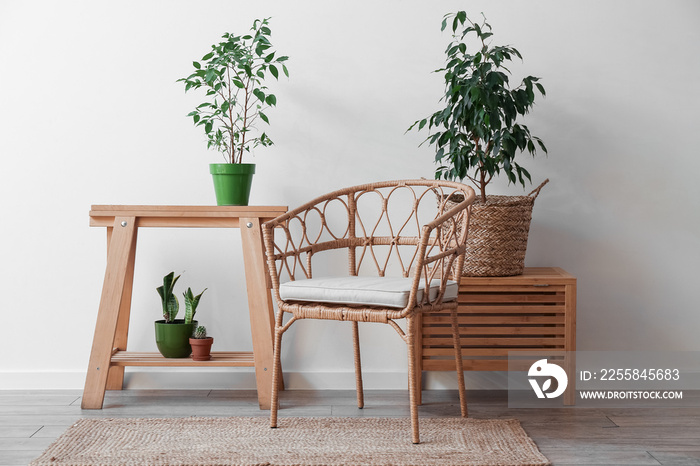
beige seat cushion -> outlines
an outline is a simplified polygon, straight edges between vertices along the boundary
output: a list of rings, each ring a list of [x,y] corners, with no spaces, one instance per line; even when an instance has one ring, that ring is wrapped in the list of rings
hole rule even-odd
[[[281,299],[285,301],[302,301],[347,304],[356,304],[397,308],[403,308],[407,306],[413,278],[391,277],[351,277],[318,278],[292,281],[281,284],[279,290]],[[458,294],[458,283],[450,280],[447,285],[443,301],[451,301],[456,299]],[[434,300],[439,291],[440,280],[434,278],[430,285],[430,300]],[[417,301],[421,301],[424,289],[423,282],[418,290]]]

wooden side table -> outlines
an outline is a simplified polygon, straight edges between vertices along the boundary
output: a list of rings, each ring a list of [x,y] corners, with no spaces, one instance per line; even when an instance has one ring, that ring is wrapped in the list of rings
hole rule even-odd
[[[508,371],[508,353],[514,351],[536,351],[540,350],[573,352],[576,348],[576,278],[558,267],[528,267],[522,275],[507,277],[462,277],[460,281],[458,315],[464,370],[483,371]],[[418,374],[422,371],[454,371],[454,362],[449,313],[427,313],[422,316],[420,327],[422,331],[416,343]],[[573,405],[575,400],[575,384],[570,382],[564,396],[564,404]],[[571,382],[575,380],[575,368],[567,361],[565,365]],[[418,375],[419,387],[422,375]]]
[[[270,409],[273,351],[274,312],[270,292],[270,281],[265,264],[260,224],[287,212],[287,206],[147,206],[95,205],[90,212],[90,226],[106,227],[108,251],[105,275],[82,402],[82,409],[102,409],[106,389],[122,390],[125,366],[218,366],[255,367],[259,404],[261,409]],[[241,234],[253,348],[253,352],[213,352],[211,361],[195,362],[189,358],[167,359],[156,353],[134,353],[126,350],[127,345],[138,228],[155,227],[240,228]]]

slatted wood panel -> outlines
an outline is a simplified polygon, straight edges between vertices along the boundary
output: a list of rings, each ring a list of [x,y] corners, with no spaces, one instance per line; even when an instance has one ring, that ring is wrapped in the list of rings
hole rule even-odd
[[[462,277],[460,284],[458,318],[464,365],[464,370],[508,370],[508,352],[545,349],[567,351],[575,351],[575,304],[576,278],[558,268],[526,268],[523,275],[512,277]],[[452,345],[450,318],[448,313],[424,314],[422,319],[421,352],[422,370],[451,371],[455,369]]]
[[[253,352],[212,352],[210,361],[195,361],[190,358],[165,358],[158,353],[144,352],[118,351],[111,357],[111,364],[117,366],[172,366],[170,367],[185,366],[240,367],[254,367],[254,359]]]

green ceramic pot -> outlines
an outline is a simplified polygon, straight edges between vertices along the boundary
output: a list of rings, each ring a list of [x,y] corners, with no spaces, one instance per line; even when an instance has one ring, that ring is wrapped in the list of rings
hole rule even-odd
[[[192,349],[189,340],[197,325],[197,321],[188,324],[184,323],[184,319],[177,319],[173,322],[167,323],[163,320],[155,321],[155,326],[156,342],[159,352],[166,358],[185,358],[190,356]]]
[[[222,164],[210,164],[210,173],[212,174],[217,202],[219,206],[229,205],[246,206],[248,205],[253,176],[255,172],[255,164],[238,164],[224,163]]]

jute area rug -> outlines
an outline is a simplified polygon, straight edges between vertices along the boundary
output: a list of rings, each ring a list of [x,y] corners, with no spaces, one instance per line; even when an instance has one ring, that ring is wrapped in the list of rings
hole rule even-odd
[[[410,420],[402,418],[280,418],[278,429],[270,429],[268,418],[208,418],[192,417],[163,419],[83,419],[69,429],[38,458],[31,465],[250,465],[510,465],[549,465],[548,461],[524,431],[517,420],[489,420],[454,418],[424,418],[420,420],[421,445],[411,444]]]

